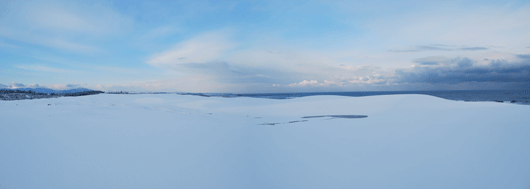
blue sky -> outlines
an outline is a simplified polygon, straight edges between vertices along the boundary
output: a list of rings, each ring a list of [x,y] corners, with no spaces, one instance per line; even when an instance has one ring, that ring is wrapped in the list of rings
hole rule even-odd
[[[530,82],[530,1],[372,1],[368,2],[340,1],[88,1],[0,1],[0,86],[9,88],[42,86],[57,89],[81,87],[103,90],[201,92],[232,92],[237,93],[384,90],[482,89],[528,89]]]

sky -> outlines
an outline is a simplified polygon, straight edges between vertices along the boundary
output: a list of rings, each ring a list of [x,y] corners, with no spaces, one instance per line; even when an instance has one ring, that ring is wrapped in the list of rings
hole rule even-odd
[[[164,91],[169,92],[191,92],[254,93],[407,90],[465,90],[530,89],[530,1],[399,1],[225,1],[108,1],[104,0],[84,1],[38,0],[32,1],[0,0],[0,88],[46,87],[56,89],[63,89],[80,87],[108,91],[118,90],[144,92]]]

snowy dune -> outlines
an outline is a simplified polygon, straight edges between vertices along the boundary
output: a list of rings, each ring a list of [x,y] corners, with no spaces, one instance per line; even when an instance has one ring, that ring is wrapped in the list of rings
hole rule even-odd
[[[92,96],[14,101],[0,101],[0,188],[12,189],[57,188],[295,188],[530,188],[530,106],[490,102],[459,102],[423,95],[395,95],[362,97],[314,96],[283,100],[248,98],[219,98],[168,94],[134,95],[101,94]],[[322,115],[368,115],[364,118],[305,117]]]

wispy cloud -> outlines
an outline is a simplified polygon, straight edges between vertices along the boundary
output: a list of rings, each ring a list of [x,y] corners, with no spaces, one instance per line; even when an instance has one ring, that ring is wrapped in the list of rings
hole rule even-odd
[[[298,83],[293,83],[286,86],[291,87],[322,87],[339,86],[337,87],[343,86],[344,83],[341,81],[332,81],[324,80],[323,82],[319,82],[316,80],[304,80]]]
[[[382,85],[387,84],[391,82],[390,78],[382,76],[376,74],[376,75],[371,76],[367,76],[350,79],[347,81],[350,83],[355,84],[359,84],[378,85]]]
[[[401,49],[393,49],[388,51],[393,52],[412,52],[431,51],[472,51],[487,50],[490,48],[484,47],[472,47],[460,46],[456,46],[437,44],[432,44],[434,45],[429,45],[417,46],[409,48]]]
[[[33,37],[31,41],[27,42],[32,42],[38,44],[68,51],[78,52],[85,53],[90,53],[100,51],[98,48],[93,46],[69,41],[59,38],[45,38]]]
[[[152,29],[147,32],[140,37],[141,40],[144,41],[152,40],[158,38],[163,38],[168,36],[182,31],[182,29],[172,25],[165,25],[167,26],[163,26]]]
[[[390,43],[395,45],[400,44],[419,44],[427,42],[434,44],[460,44],[467,45],[466,47],[458,46],[462,51],[469,47],[486,47],[493,46],[516,47],[523,47],[522,44],[527,44],[517,42],[522,40],[526,41],[530,27],[530,20],[525,18],[530,17],[530,4],[526,3],[516,6],[507,2],[505,3],[494,3],[494,5],[485,3],[480,6],[463,8],[461,6],[459,11],[454,5],[443,3],[434,3],[438,5],[429,11],[419,12],[411,14],[404,14],[396,15],[395,18],[382,19],[369,24],[383,35],[389,37]],[[415,46],[403,49],[391,49],[397,51],[411,52],[422,51],[440,51],[449,50],[442,46],[426,45],[426,49],[421,46]],[[471,50],[481,50],[479,49],[468,49]]]
[[[451,60],[443,56],[429,56],[431,57],[426,57],[417,59],[412,62],[419,64],[420,65],[440,65],[447,64]]]
[[[91,68],[98,71],[99,72],[108,72],[116,74],[141,74],[143,70],[142,69],[123,67],[105,66],[92,66],[94,67],[89,67]]]
[[[517,54],[516,57],[522,59],[530,59],[530,54]]]
[[[16,65],[15,67],[20,69],[36,71],[48,72],[61,73],[81,73],[78,71],[70,70],[54,68],[50,67],[35,65]]]
[[[296,79],[292,71],[279,70],[277,69],[263,68],[247,67],[239,65],[233,65],[226,62],[210,62],[208,63],[192,63],[180,64],[174,67],[175,70],[183,71],[187,73],[193,73],[199,76],[206,76],[214,79],[219,82],[229,83],[250,84],[268,84],[289,81]]]
[[[32,35],[25,32],[11,29],[7,28],[1,29],[0,27],[0,37],[2,36],[20,42],[40,45],[53,48],[58,49],[69,52],[87,53],[91,53],[95,52],[100,51],[98,48],[90,45],[84,44],[80,42],[72,42],[71,40],[60,37],[53,35]],[[13,47],[13,45],[5,44],[9,47]]]
[[[133,23],[131,19],[116,12],[108,6],[104,6],[100,4],[93,4],[73,2],[49,1],[34,0],[25,2],[15,1],[7,7],[17,11],[5,11],[0,25],[0,36],[25,43],[41,45],[67,51],[74,52],[89,53],[97,51],[100,48],[90,45],[93,41],[84,39],[101,36],[119,34],[125,31]]]
[[[0,48],[12,49],[17,48],[18,48],[18,46],[11,44],[5,42],[0,39]]]
[[[306,81],[308,80],[304,80],[298,83],[294,83],[287,85],[291,87],[298,86],[298,87],[301,86],[312,86],[323,85],[315,80],[314,80]]]
[[[20,12],[16,16],[22,20],[21,24],[26,24],[31,25],[32,28],[44,31],[52,31],[58,33],[63,33],[67,32],[84,34],[89,35],[97,35],[116,34],[131,26],[132,22],[132,19],[122,15],[113,10],[110,6],[106,6],[99,4],[80,3],[64,1],[32,1],[31,3],[27,3],[22,6]]]
[[[215,61],[221,61],[221,59],[224,55],[225,52],[231,49],[235,46],[235,43],[229,40],[228,31],[216,31],[212,32],[206,33],[193,38],[177,44],[171,49],[153,56],[147,63],[156,66],[167,66],[180,64],[187,63],[205,63]]]
[[[490,48],[484,47],[460,47],[462,48],[458,48],[458,50],[471,51],[483,50],[487,50]]]

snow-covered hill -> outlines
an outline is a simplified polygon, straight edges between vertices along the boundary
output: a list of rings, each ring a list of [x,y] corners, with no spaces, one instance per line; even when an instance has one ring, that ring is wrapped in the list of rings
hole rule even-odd
[[[398,95],[361,97],[315,96],[283,100],[252,98],[225,98],[167,94],[122,95],[118,94],[102,94],[91,96],[15,101],[0,101],[0,188],[254,188],[529,188],[530,173],[530,106],[505,103],[451,101],[424,95]]]

